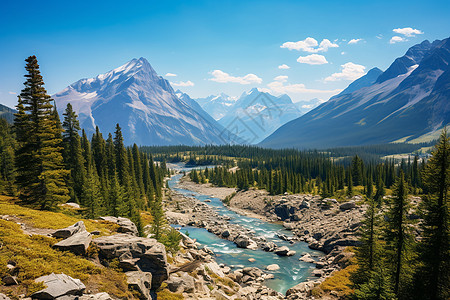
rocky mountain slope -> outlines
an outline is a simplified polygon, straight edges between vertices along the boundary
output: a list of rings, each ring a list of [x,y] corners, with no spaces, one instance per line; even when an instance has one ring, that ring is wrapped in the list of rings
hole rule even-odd
[[[229,143],[229,137],[214,120],[208,120],[185,102],[178,98],[168,81],[158,75],[145,58],[132,60],[118,68],[93,78],[79,80],[53,96],[61,115],[69,101],[79,116],[81,126],[89,133],[93,132],[97,125],[102,132],[113,132],[117,122],[121,125],[124,138],[126,144],[136,143],[140,145],[162,145],[185,144],[189,145],[210,144],[222,144]]]
[[[0,104],[0,118],[3,118],[7,120],[7,122],[12,123],[14,118],[14,113],[16,112],[15,110],[8,107],[2,104]]]
[[[261,146],[278,148],[285,147],[310,148],[387,143],[397,141],[407,141],[411,142],[431,140],[436,132],[450,122],[450,38],[438,40],[432,43],[425,41],[410,48],[404,56],[396,59],[386,71],[379,75],[373,84],[366,86],[369,73],[349,86],[346,94],[342,93],[303,116],[284,125],[260,143]],[[354,91],[355,87],[363,86]]]

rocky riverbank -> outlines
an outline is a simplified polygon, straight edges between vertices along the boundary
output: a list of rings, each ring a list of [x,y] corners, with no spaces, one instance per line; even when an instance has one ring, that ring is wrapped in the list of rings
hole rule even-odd
[[[228,196],[232,195],[228,208],[241,214],[258,218],[265,221],[282,223],[285,228],[292,231],[294,237],[279,237],[289,240],[307,242],[310,248],[322,251],[327,254],[317,261],[307,254],[298,259],[302,261],[315,263],[316,268],[312,273],[315,279],[300,284],[288,290],[286,298],[291,299],[302,299],[302,297],[311,297],[311,290],[335,272],[348,266],[353,255],[352,251],[344,251],[350,246],[356,246],[358,242],[358,230],[366,209],[364,205],[360,205],[362,198],[358,196],[353,197],[344,203],[339,203],[334,199],[324,199],[319,196],[301,194],[272,196],[263,190],[236,191],[229,188],[213,187],[209,184],[195,184],[184,176],[179,186],[200,193],[223,199]],[[171,196],[173,202],[168,204],[168,210],[167,214],[170,220],[176,224],[187,225],[204,228],[220,237],[234,242],[239,246],[252,245],[249,247],[254,247],[253,242],[264,250],[269,251],[276,251],[278,245],[267,245],[264,240],[238,225],[230,224],[227,219],[219,215],[205,203],[200,202],[196,199],[175,194]],[[249,238],[251,242],[240,244],[240,233]],[[290,251],[285,249],[277,249],[285,255]]]

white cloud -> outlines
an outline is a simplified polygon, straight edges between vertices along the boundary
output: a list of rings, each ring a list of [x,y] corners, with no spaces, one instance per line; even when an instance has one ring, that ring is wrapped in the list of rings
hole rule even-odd
[[[15,95],[18,93],[11,91],[7,92],[11,95]]]
[[[179,83],[171,82],[170,81],[171,85],[178,87],[187,87],[194,86],[194,83],[193,82],[188,80],[188,81],[185,82],[181,81]]]
[[[169,77],[176,77],[177,75],[178,74],[170,73],[166,73],[166,75],[164,76]]]
[[[312,55],[304,56],[300,56],[297,60],[297,62],[312,65],[318,65],[327,64],[328,62],[324,56],[322,55],[314,54],[310,54]]]
[[[275,76],[274,81],[282,82],[286,82],[288,78],[288,76],[281,75],[276,77]]]
[[[351,62],[349,62],[341,66],[342,68],[341,72],[332,74],[332,75],[326,78],[325,77],[325,82],[330,81],[351,80],[355,80],[364,75],[365,73],[365,67],[361,65],[355,64]]]
[[[290,50],[295,50],[307,52],[312,53],[322,52],[326,52],[329,48],[333,48],[340,47],[335,43],[333,43],[327,39],[323,39],[319,44],[317,40],[313,38],[309,37],[305,39],[306,40],[295,42],[287,42],[283,43],[280,47],[282,48],[286,48]]]
[[[383,37],[383,35],[381,34],[379,34],[375,37],[378,39],[382,39]]]
[[[357,39],[352,39],[347,43],[350,44],[356,44],[364,40],[360,38]]]
[[[279,64],[278,69],[290,69],[290,67],[288,65],[284,64],[280,65]]]
[[[394,44],[399,42],[403,42],[407,41],[407,39],[399,36],[393,36],[390,40],[390,44]]]
[[[220,70],[215,70],[210,73],[214,77],[209,79],[209,80],[221,83],[227,83],[229,82],[242,84],[244,84],[242,85],[255,83],[260,84],[263,80],[256,75],[254,74],[248,74],[242,77],[240,77],[232,76]]]
[[[404,36],[409,37],[413,37],[418,34],[422,34],[425,33],[420,30],[411,28],[412,27],[404,27],[406,28],[401,28],[393,29],[393,32],[404,35]]]
[[[305,109],[310,109],[314,107],[314,105],[313,104],[305,105],[307,104],[300,106]]]
[[[286,84],[286,86],[283,82],[277,81],[273,81],[267,85],[271,90],[273,92],[279,94],[290,93],[311,94],[328,94],[330,95],[338,93],[343,90],[340,89],[332,90],[323,90],[305,88],[307,87],[303,84]]]
[[[343,51],[342,53],[341,51],[341,55],[345,55],[347,53]]]

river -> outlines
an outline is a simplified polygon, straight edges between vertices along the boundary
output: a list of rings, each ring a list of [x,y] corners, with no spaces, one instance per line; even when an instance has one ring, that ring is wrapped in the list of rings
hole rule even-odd
[[[284,229],[283,225],[266,222],[259,219],[249,217],[238,214],[230,210],[224,205],[220,199],[177,187],[179,181],[183,175],[179,174],[172,176],[168,183],[170,188],[179,193],[189,197],[194,197],[203,202],[207,199],[212,201],[205,203],[214,208],[219,214],[230,218],[229,223],[238,224],[251,230],[258,236],[264,236],[268,241],[272,241],[279,246],[288,246],[291,250],[295,250],[297,254],[290,257],[281,257],[272,252],[266,252],[260,249],[256,250],[237,248],[233,242],[222,239],[202,228],[174,226],[194,239],[201,244],[206,246],[216,254],[216,260],[219,264],[222,263],[232,268],[244,267],[257,267],[266,272],[274,275],[273,279],[266,280],[265,285],[283,294],[290,288],[301,282],[306,281],[310,276],[311,271],[315,268],[315,264],[298,261],[302,254],[308,253],[317,258],[324,254],[320,252],[309,249],[307,243],[303,242],[297,242],[292,244],[277,237],[277,234],[283,234],[288,236],[292,236],[291,232]],[[276,271],[266,271],[266,266],[271,264],[278,264],[281,268]],[[254,258],[255,262],[250,262],[248,258]]]

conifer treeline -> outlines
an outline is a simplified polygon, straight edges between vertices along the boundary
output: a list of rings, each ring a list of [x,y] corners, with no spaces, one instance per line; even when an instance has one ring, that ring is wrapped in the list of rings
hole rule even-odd
[[[71,105],[67,104],[62,125],[56,110],[47,94],[36,57],[31,55],[27,60],[25,87],[18,98],[17,111],[12,129],[5,121],[0,122],[0,179],[8,192],[17,193],[24,202],[38,206],[42,209],[53,209],[59,204],[70,201],[78,203],[86,208],[87,217],[96,217],[100,215],[108,215],[129,217],[140,227],[140,210],[147,209],[157,210],[161,208],[161,198],[163,178],[167,170],[154,164],[152,156],[142,152],[136,145],[125,147],[119,123],[113,136],[110,132],[106,141],[97,128],[90,141],[84,131],[79,135],[80,128],[77,116]]]
[[[376,197],[368,196],[366,200],[368,206],[365,219],[361,227],[361,244],[357,249],[356,254],[358,269],[352,276],[352,281],[355,289],[354,298],[362,300],[377,299],[391,299],[444,300],[450,298],[450,228],[449,207],[450,171],[450,141],[445,130],[444,130],[429,161],[421,172],[423,183],[426,192],[418,206],[414,206],[409,195],[411,189],[402,170],[393,187],[393,196],[381,202],[377,201]]]
[[[413,161],[409,160],[397,164],[392,159],[380,164],[366,163],[358,156],[354,156],[349,166],[335,163],[326,156],[318,153],[301,153],[285,156],[260,156],[256,158],[238,160],[238,170],[229,170],[229,166],[221,166],[201,171],[191,171],[190,176],[194,182],[203,182],[208,181],[219,186],[236,187],[240,189],[247,189],[251,187],[256,187],[267,190],[272,195],[286,193],[310,193],[317,190],[323,197],[332,197],[337,191],[346,189],[346,193],[353,194],[353,186],[364,186],[364,194],[372,194],[374,190],[373,185],[391,188],[401,171],[406,174],[406,180],[413,188],[414,194],[422,187],[420,170],[425,166],[423,162],[419,161],[418,157],[414,157]]]

